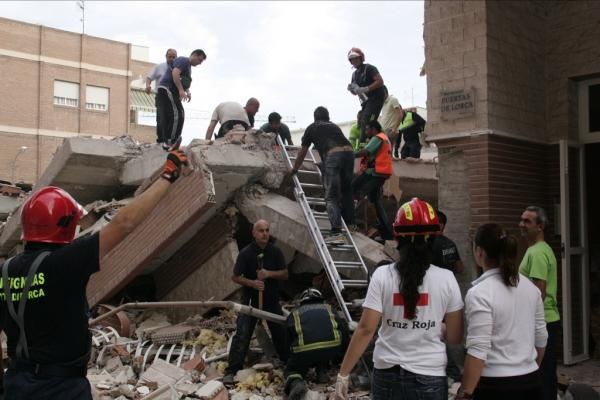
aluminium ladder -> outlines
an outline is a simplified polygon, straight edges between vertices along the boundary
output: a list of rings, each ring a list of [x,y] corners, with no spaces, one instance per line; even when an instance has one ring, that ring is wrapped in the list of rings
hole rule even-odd
[[[342,219],[342,234],[344,243],[327,243],[326,238],[330,236],[331,232],[328,214],[325,209],[323,178],[311,148],[297,174],[293,175],[295,197],[301,208],[318,254],[344,317],[353,331],[358,322],[353,320],[348,308],[352,303],[348,298],[347,289],[362,289],[365,293],[368,286],[368,271],[346,224]],[[296,153],[300,150],[300,146],[286,146],[279,135],[277,135],[277,142],[285,158],[287,168],[291,170],[296,159]],[[352,279],[346,278],[342,275],[351,275]],[[306,191],[312,192],[307,196]]]

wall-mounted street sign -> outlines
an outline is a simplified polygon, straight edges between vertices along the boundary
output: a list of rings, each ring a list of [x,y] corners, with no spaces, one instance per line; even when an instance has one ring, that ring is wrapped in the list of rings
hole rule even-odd
[[[475,91],[474,87],[469,89],[464,89],[445,92],[441,92],[441,116],[443,120],[451,120],[473,116],[475,113]]]

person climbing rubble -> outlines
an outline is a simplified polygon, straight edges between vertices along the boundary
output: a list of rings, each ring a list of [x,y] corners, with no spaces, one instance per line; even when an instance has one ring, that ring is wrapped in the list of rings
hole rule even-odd
[[[284,375],[286,379],[285,392],[289,400],[302,400],[307,390],[304,379],[309,368],[316,367],[319,383],[327,383],[329,379],[326,373],[330,361],[334,360],[341,356],[349,341],[349,330],[346,322],[334,314],[330,305],[324,303],[321,292],[313,288],[309,288],[300,295],[300,305],[293,310],[287,318],[287,330],[290,341],[290,356],[285,368]]]
[[[252,233],[254,240],[240,251],[235,264],[232,278],[234,282],[243,286],[242,304],[260,308],[271,313],[283,315],[279,302],[278,285],[278,280],[287,280],[288,272],[283,254],[280,249],[271,242],[268,222],[264,220],[258,220],[253,224]],[[252,335],[257,322],[256,318],[242,314],[237,316],[236,332],[232,340],[231,347],[228,358],[228,366],[222,381],[226,384],[233,384],[236,372],[243,368],[244,361],[249,348]],[[272,337],[273,343],[281,361],[285,362],[288,354],[285,327],[273,322],[267,322]]]
[[[345,240],[342,234],[342,217],[350,230],[356,230],[351,184],[354,166],[354,155],[352,146],[339,127],[330,121],[329,111],[325,107],[319,106],[314,110],[314,122],[308,126],[301,140],[301,148],[296,157],[291,173],[296,174],[300,168],[312,143],[317,150],[322,160],[322,168],[324,179],[326,208],[331,226],[331,234],[325,239],[327,243],[344,242]]]
[[[49,186],[39,189],[28,198],[21,208],[22,238],[25,251],[2,264],[2,289],[0,293],[0,325],[7,335],[9,362],[4,378],[5,399],[33,399],[92,400],[91,389],[86,376],[91,350],[91,341],[88,326],[88,307],[86,297],[86,287],[91,275],[101,270],[100,260],[122,241],[138,225],[145,220],[181,174],[182,166],[187,164],[187,157],[182,151],[172,150],[168,155],[161,176],[145,191],[120,210],[112,220],[97,233],[74,240],[78,224],[84,213],[83,209],[69,193],[57,187]]]
[[[388,178],[393,174],[392,158],[391,151],[391,144],[386,134],[382,132],[382,127],[378,121],[369,121],[366,126],[367,128],[367,135],[370,140],[365,148],[355,153],[355,158],[361,158],[361,166],[363,170],[352,182],[352,189],[354,194],[361,198],[366,195],[375,208],[378,224],[379,237],[378,241],[393,240],[393,234],[390,226],[385,208],[383,206],[381,199],[383,195],[383,186]]]

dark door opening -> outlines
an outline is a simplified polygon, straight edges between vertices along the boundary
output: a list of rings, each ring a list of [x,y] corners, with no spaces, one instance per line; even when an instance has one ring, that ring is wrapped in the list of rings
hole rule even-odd
[[[590,297],[590,357],[594,359],[600,359],[600,186],[598,183],[598,177],[600,173],[600,143],[585,145],[586,200],[587,208],[588,243],[589,245],[589,267],[590,275],[589,279]]]

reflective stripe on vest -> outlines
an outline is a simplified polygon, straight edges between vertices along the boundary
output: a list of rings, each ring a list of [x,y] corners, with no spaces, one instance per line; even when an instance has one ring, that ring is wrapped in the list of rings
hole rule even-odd
[[[413,112],[407,111],[405,114],[405,116],[398,129],[401,130],[405,129],[415,124],[415,122],[413,118]]]
[[[385,133],[380,133],[375,136],[381,139],[382,143],[375,157],[375,165],[374,170],[376,174],[390,176],[393,174],[392,160],[391,149],[391,145],[389,139]]]

